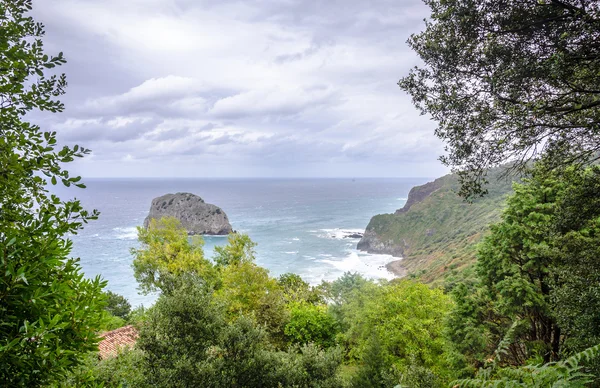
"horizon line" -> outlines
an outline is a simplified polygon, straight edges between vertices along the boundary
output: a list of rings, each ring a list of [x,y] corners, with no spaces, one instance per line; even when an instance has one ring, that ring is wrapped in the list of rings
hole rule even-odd
[[[194,176],[157,176],[153,177],[143,176],[86,176],[79,174],[84,179],[346,179],[350,180],[357,179],[420,179],[424,178],[426,179],[437,178],[432,176],[354,176],[356,177],[348,176],[333,176],[329,177],[309,176],[279,176],[269,177],[259,176],[245,177],[241,176],[223,177],[214,177],[206,176],[202,177]]]

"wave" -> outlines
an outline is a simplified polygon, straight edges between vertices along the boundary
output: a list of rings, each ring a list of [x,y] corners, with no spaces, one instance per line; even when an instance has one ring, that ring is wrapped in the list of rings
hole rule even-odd
[[[287,251],[283,253],[290,254],[298,254],[298,251]]]
[[[326,264],[333,267],[331,271],[327,271],[328,273],[323,280],[334,280],[338,278],[345,272],[358,272],[367,278],[382,279],[390,280],[396,277],[394,274],[387,270],[386,264],[399,259],[390,255],[380,254],[370,254],[353,250],[347,256],[339,258],[331,258],[318,260],[318,262]]]
[[[364,229],[345,229],[335,228],[333,229],[320,229],[319,231],[325,233],[319,233],[318,237],[334,239],[360,239],[364,233]]]
[[[116,232],[115,237],[115,238],[121,240],[133,240],[137,239],[138,236],[137,227],[117,227],[112,230]]]

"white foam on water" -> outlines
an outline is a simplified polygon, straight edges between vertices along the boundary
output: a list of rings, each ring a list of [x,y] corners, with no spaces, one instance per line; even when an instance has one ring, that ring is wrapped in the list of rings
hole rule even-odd
[[[354,238],[346,237],[354,234],[358,233],[362,235],[364,233],[364,229],[355,228],[343,229],[337,228],[332,229],[320,229],[319,232],[318,237],[324,238],[337,239],[348,239],[352,240],[358,238]]]
[[[396,199],[400,201],[402,200],[406,201],[408,199],[405,197],[401,197],[399,198]]]
[[[112,230],[116,232],[115,237],[116,238],[122,240],[133,240],[137,239],[138,235],[137,228],[135,227],[117,227]]]
[[[290,254],[296,254],[299,252],[297,251],[287,251],[283,253]]]
[[[326,271],[322,279],[330,281],[339,278],[344,272],[357,272],[367,278],[380,279],[385,279],[390,280],[396,277],[394,274],[387,270],[386,264],[399,259],[390,255],[380,254],[370,254],[363,252],[352,250],[347,256],[339,258],[323,259],[317,261],[328,265],[332,267],[332,271]]]
[[[296,237],[292,238],[293,241],[300,241],[300,239]]]

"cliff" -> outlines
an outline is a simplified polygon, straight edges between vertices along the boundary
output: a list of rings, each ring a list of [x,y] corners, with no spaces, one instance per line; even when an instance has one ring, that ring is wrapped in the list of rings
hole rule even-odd
[[[157,198],[153,199],[149,213],[144,222],[144,227],[147,227],[151,219],[159,219],[163,217],[169,216],[177,218],[190,235],[199,235],[203,234],[216,235],[225,235],[231,233],[232,229],[227,216],[223,210],[215,205],[206,203],[201,197],[190,193],[178,193],[174,194],[167,194]]]
[[[493,169],[489,175],[489,194],[470,203],[466,203],[456,194],[459,188],[457,175],[450,174],[423,185],[412,188],[404,207],[393,214],[384,214],[373,216],[356,248],[372,253],[383,253],[403,258],[391,264],[387,267],[400,275],[408,274],[418,276],[428,282],[437,282],[469,266],[475,261],[476,244],[488,229],[490,224],[498,221],[507,196],[512,190],[512,182],[500,178],[501,169]]]

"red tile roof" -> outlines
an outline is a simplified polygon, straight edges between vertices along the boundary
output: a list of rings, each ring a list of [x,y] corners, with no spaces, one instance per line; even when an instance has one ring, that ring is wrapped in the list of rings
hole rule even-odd
[[[99,343],[99,356],[103,359],[117,355],[119,349],[126,347],[133,347],[135,344],[138,337],[138,332],[133,326],[129,325],[104,333],[99,336],[103,339]]]

